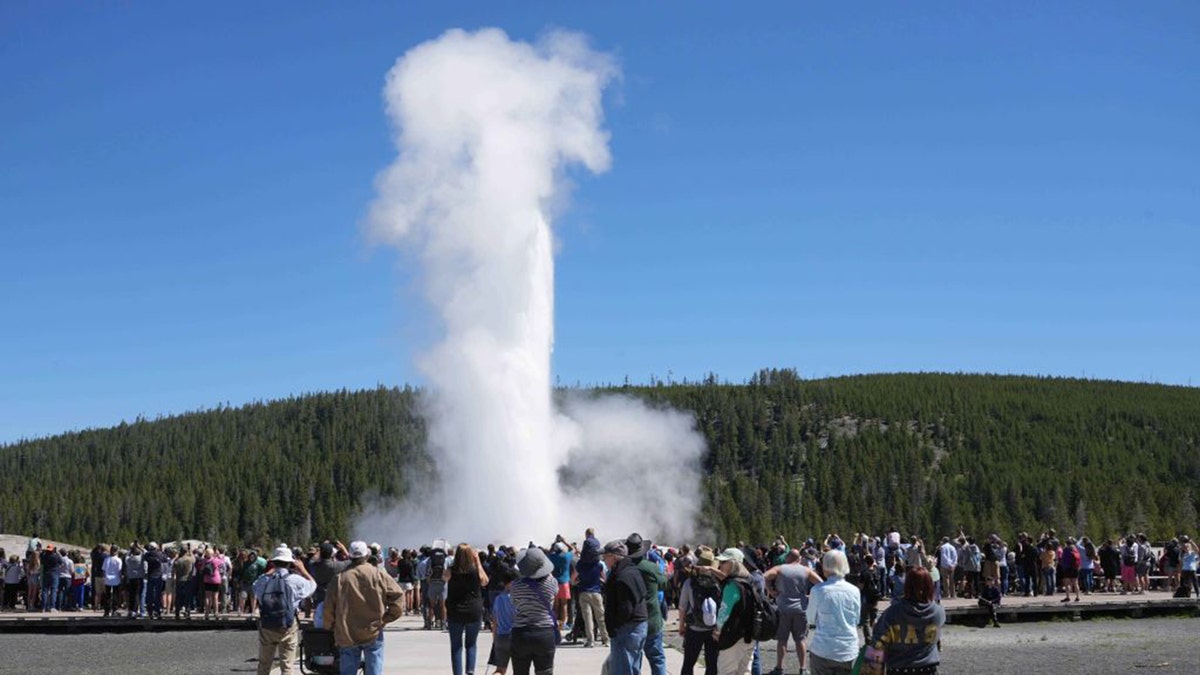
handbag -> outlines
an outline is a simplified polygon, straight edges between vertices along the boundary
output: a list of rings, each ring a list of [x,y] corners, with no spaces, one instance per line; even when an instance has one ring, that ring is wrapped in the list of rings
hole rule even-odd
[[[881,675],[885,672],[884,661],[884,652],[864,645],[860,649],[858,656],[855,661],[851,671],[852,675]]]

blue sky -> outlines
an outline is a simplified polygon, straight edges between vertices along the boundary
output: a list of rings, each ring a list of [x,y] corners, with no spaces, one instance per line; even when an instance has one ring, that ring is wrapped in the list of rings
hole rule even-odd
[[[1200,385],[1200,5],[1193,2],[929,3],[781,3],[705,9],[677,3],[395,3],[1,3],[0,9],[0,442],[208,407],[320,390],[418,382],[410,358],[431,336],[410,269],[394,251],[369,245],[361,229],[377,173],[395,156],[380,97],[384,73],[406,50],[451,28],[497,26],[527,41],[554,27],[580,30],[618,59],[624,76],[607,98],[614,167],[601,177],[579,175],[570,210],[559,219],[556,374],[565,385],[718,375],[739,382],[761,367],[795,367],[805,376],[920,370],[1048,374]]]

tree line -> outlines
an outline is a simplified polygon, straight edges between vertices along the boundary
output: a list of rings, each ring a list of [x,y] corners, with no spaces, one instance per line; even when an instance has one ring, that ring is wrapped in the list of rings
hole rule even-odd
[[[806,380],[792,370],[762,370],[744,384],[727,384],[712,376],[702,381],[605,388],[692,413],[709,446],[702,489],[703,531],[720,541],[767,541],[781,532],[790,538],[895,528],[932,537],[964,530],[975,534],[1051,528],[1100,538],[1136,529],[1159,539],[1196,530],[1200,459],[1200,389],[1062,378],[940,374],[872,375]],[[345,538],[358,512],[370,503],[400,500],[437,470],[425,451],[418,389],[381,387],[374,390],[316,393],[42,438],[0,446],[0,532],[29,533],[77,543],[173,536],[236,543],[305,542],[330,536]]]

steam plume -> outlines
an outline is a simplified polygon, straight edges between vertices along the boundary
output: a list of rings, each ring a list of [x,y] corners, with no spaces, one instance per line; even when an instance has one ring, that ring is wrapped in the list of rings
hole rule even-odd
[[[563,171],[574,163],[601,173],[611,164],[603,121],[602,92],[618,73],[611,57],[591,50],[582,36],[556,31],[534,45],[510,40],[501,30],[489,29],[471,33],[455,29],[410,51],[388,72],[385,93],[388,114],[396,129],[397,159],[380,177],[370,220],[375,236],[412,251],[420,262],[425,296],[440,322],[443,339],[416,360],[428,383],[427,412],[430,453],[436,461],[442,485],[403,514],[378,514],[361,520],[358,527],[411,543],[441,536],[477,542],[501,539],[514,543],[602,523],[618,531],[656,526],[658,536],[688,536],[697,516],[698,460],[705,448],[688,415],[654,410],[635,400],[576,397],[559,412],[552,399],[550,366],[553,343],[554,265],[550,210],[563,196]]]

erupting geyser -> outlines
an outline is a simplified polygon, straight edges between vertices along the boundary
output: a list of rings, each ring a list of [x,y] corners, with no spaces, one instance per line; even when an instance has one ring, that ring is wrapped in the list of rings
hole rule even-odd
[[[395,512],[364,516],[358,527],[394,541],[417,544],[442,535],[453,541],[545,541],[557,532],[574,537],[589,524],[614,537],[635,530],[660,537],[681,538],[693,534],[700,503],[699,459],[706,447],[690,416],[621,397],[572,396],[560,410],[553,402],[551,380],[554,296],[554,248],[549,211],[563,196],[562,172],[573,163],[601,173],[611,163],[603,121],[602,92],[618,73],[611,57],[591,50],[581,35],[556,31],[534,45],[511,40],[499,29],[472,32],[453,30],[406,53],[388,73],[385,91],[388,114],[395,127],[399,157],[380,177],[369,224],[375,237],[411,250],[421,266],[424,295],[440,321],[441,340],[416,360],[428,384],[427,409],[429,452],[436,461],[441,483]]]

